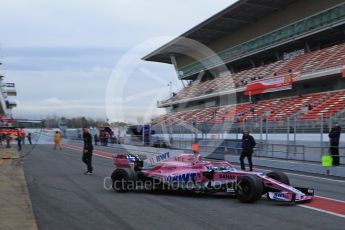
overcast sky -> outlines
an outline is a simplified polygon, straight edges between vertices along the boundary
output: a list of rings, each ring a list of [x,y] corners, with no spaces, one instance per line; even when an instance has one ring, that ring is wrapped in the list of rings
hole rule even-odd
[[[0,72],[5,75],[7,82],[15,82],[18,93],[17,100],[18,106],[14,111],[14,116],[22,118],[44,118],[49,115],[64,116],[70,117],[83,115],[88,117],[106,119],[109,115],[105,108],[106,97],[111,97],[110,103],[116,103],[115,109],[110,116],[110,120],[129,121],[135,122],[140,117],[148,118],[163,111],[155,108],[155,102],[159,99],[165,99],[169,94],[168,82],[172,80],[174,91],[182,87],[171,65],[153,63],[141,61],[140,58],[231,4],[234,0],[101,0],[94,1],[88,0],[1,0],[0,29],[0,41],[1,47],[0,54],[2,65]],[[122,73],[120,83],[118,76],[114,77],[114,73]],[[121,92],[120,96],[113,92]]]

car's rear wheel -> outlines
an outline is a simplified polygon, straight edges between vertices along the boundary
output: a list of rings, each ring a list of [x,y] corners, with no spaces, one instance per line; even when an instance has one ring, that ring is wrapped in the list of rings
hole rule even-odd
[[[287,185],[290,185],[290,182],[288,177],[285,173],[278,171],[273,171],[268,173],[265,175],[271,178]]]
[[[127,169],[115,169],[111,176],[112,182],[112,187],[115,191],[120,192],[126,192],[131,191],[135,189],[135,173],[133,170]]]
[[[261,198],[264,189],[263,186],[261,179],[254,175],[248,175],[244,176],[238,177],[236,189],[236,194],[239,200],[244,203],[251,203],[255,202]]]

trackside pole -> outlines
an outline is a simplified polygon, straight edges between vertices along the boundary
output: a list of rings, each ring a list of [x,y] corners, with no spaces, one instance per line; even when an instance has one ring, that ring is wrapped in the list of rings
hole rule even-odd
[[[261,115],[260,120],[260,142],[262,142],[263,127],[263,120]]]
[[[145,134],[144,122],[142,125],[142,144],[144,147],[145,143],[145,139],[144,141],[145,136],[144,132]]]
[[[296,146],[296,139],[297,125],[297,118],[298,117],[294,116],[294,143]]]
[[[236,132],[235,130],[236,136],[236,140],[240,139],[239,138],[239,132],[240,130],[238,122],[236,120],[235,127]]]
[[[328,176],[330,173],[330,168],[332,165],[332,157],[328,155],[323,155],[324,147],[323,141],[324,127],[324,119],[323,114],[321,114],[320,121],[320,130],[321,134],[320,138],[321,144],[320,142],[321,156],[322,166],[326,168],[326,175]]]
[[[266,120],[265,126],[266,136],[266,144],[268,144],[268,122],[269,122],[267,118]]]
[[[262,141],[263,127],[263,120],[261,115],[260,118],[260,153],[262,156],[262,145],[263,147]]]
[[[287,145],[289,145],[290,141],[290,119],[288,116],[287,121]]]
[[[182,146],[182,139],[183,125],[180,126],[179,139],[179,147],[181,150]]]
[[[287,159],[289,158],[289,154],[290,148],[289,149],[290,141],[290,119],[288,116],[287,121]]]
[[[323,122],[324,122],[323,118],[323,114],[321,114],[320,117],[320,133],[321,131],[320,140],[320,150],[321,148],[320,158],[322,158],[323,154],[323,135],[324,131]]]

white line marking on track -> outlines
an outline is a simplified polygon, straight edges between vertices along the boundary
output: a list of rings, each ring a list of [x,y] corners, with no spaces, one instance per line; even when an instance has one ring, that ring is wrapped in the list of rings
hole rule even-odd
[[[327,178],[321,177],[313,176],[298,174],[287,172],[285,172],[286,174],[291,175],[303,177],[305,177],[317,179],[326,180],[336,182],[345,183],[345,180],[340,180]],[[259,170],[266,171],[271,171],[273,170],[261,169]]]
[[[321,212],[332,215],[337,216],[343,218],[345,218],[345,215],[340,214],[324,210],[317,208],[312,207],[304,205],[296,205],[300,207],[309,209]]]
[[[100,157],[110,159],[114,159],[111,157],[105,156],[100,154],[94,153],[92,154]],[[67,146],[66,145],[63,147],[77,151],[79,151],[82,149],[78,148],[73,148],[75,147]],[[110,154],[112,153],[104,152],[96,150],[97,151],[101,153],[105,153]]]
[[[287,174],[296,176],[305,177],[317,179],[326,180],[336,182],[345,183],[345,180],[339,180],[327,178],[314,176],[304,175],[292,173],[285,173]]]
[[[322,196],[314,196],[316,197],[329,200],[332,201],[343,203],[345,203],[345,201],[332,198],[330,198]]]
[[[109,157],[97,154],[98,153],[93,153],[93,155],[94,155],[105,158],[110,159],[112,159],[112,157]]]
[[[286,160],[272,159],[265,159],[265,161],[280,162],[284,162],[282,163],[286,162]],[[291,163],[301,164],[305,164],[307,163],[302,162],[294,160],[290,160]],[[307,164],[311,165],[318,165],[320,164],[312,163],[308,163]]]

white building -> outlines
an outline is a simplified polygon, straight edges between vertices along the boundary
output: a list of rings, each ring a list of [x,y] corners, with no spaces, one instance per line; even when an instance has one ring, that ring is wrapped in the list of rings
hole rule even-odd
[[[11,124],[13,120],[12,113],[12,109],[17,106],[16,101],[15,103],[14,98],[17,94],[14,83],[8,83],[4,82],[4,76],[0,75],[0,126],[6,126]]]

